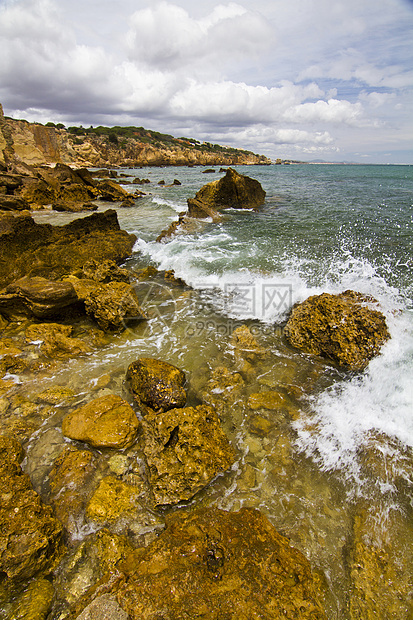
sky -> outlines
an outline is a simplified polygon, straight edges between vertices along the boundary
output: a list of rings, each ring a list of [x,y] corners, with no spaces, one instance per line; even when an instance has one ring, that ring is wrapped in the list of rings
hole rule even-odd
[[[413,163],[413,0],[242,0],[221,3],[213,0],[0,0],[0,99],[6,116],[44,123],[50,121],[68,126],[135,125],[161,132],[250,150],[274,159],[345,161],[365,163]]]

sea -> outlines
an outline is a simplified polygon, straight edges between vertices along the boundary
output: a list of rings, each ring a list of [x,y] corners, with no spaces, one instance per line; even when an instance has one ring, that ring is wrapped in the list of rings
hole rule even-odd
[[[126,266],[135,276],[134,287],[149,320],[141,324],[127,323],[123,334],[115,335],[109,345],[84,359],[72,361],[44,384],[69,385],[80,393],[108,372],[121,392],[127,364],[139,357],[158,357],[183,369],[187,375],[189,403],[207,402],[216,407],[226,431],[239,453],[232,471],[219,477],[181,510],[191,510],[201,505],[215,505],[229,511],[251,506],[264,512],[277,529],[305,554],[328,588],[326,607],[329,618],[412,618],[413,494],[413,165],[291,164],[293,165],[233,166],[240,173],[260,181],[267,195],[260,210],[225,209],[219,222],[200,220],[157,242],[157,237],[187,209],[187,201],[205,184],[224,176],[219,166],[207,174],[203,167],[120,168],[117,179],[131,194],[138,188],[145,193],[132,208],[100,202],[99,211],[116,207],[121,227],[138,237]],[[373,297],[386,318],[391,337],[363,372],[349,373],[327,360],[295,351],[283,338],[283,329],[293,305],[321,292],[339,293],[351,289]],[[261,354],[246,356],[237,350],[235,334],[243,325],[249,329]],[[36,212],[35,221],[62,224],[71,220],[74,215]],[[282,395],[277,407],[256,397]],[[241,388],[223,380],[228,375],[240,375]],[[140,281],[139,276],[148,265],[159,271]],[[137,177],[151,182],[144,185],[132,184]]]

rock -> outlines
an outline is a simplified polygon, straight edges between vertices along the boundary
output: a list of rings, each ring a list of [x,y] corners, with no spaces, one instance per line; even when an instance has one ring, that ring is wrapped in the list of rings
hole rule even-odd
[[[128,271],[119,267],[113,260],[106,260],[101,262],[91,259],[83,267],[83,273],[85,278],[91,279],[101,283],[106,283],[116,281],[130,283],[130,275]]]
[[[102,479],[92,496],[87,507],[86,514],[89,519],[100,522],[114,521],[127,514],[135,513],[139,510],[140,506],[138,499],[140,494],[140,488],[129,484],[110,476]]]
[[[52,584],[49,580],[43,578],[35,581],[31,582],[13,603],[10,610],[8,617],[14,620],[45,620],[51,607],[54,594],[54,588]]]
[[[135,290],[128,284],[124,282],[112,282],[107,284],[102,284],[88,294],[84,301],[87,314],[96,321],[100,328],[105,331],[118,331],[124,329],[127,325],[131,325],[148,317],[140,306]]]
[[[45,356],[52,358],[63,359],[69,357],[73,357],[90,352],[89,346],[82,340],[78,338],[71,337],[73,330],[71,326],[54,323],[44,323],[42,324],[33,324],[27,328],[25,334],[27,342],[38,342],[41,344],[40,349]]]
[[[126,376],[131,391],[137,403],[145,411],[148,407],[156,411],[166,411],[169,409],[183,407],[186,401],[186,393],[184,388],[185,380],[185,373],[181,370],[170,364],[160,360],[149,358],[140,358],[129,365]]]
[[[358,506],[354,520],[352,544],[349,555],[349,567],[351,579],[351,587],[349,593],[350,620],[382,618],[393,618],[408,619],[412,617],[413,607],[411,596],[411,586],[413,575],[412,561],[413,553],[413,527],[411,519],[393,506],[385,507],[379,502],[374,506]]]
[[[24,276],[41,276],[53,281],[82,268],[87,261],[94,259],[101,262],[110,259],[119,264],[131,255],[136,236],[120,230],[115,210],[108,210],[103,213],[96,213],[75,220],[63,226],[53,226],[49,224],[37,224],[29,214],[14,215],[10,214],[0,215],[0,285],[4,286]]]
[[[98,205],[92,202],[80,202],[80,203],[61,201],[57,201],[52,204],[52,210],[59,212],[71,212],[76,213],[84,211],[95,211],[98,209]]]
[[[60,386],[55,385],[42,391],[41,393],[37,394],[35,398],[36,402],[45,402],[45,403],[57,406],[61,405],[64,403],[68,403],[75,398],[75,394],[71,389]]]
[[[115,202],[119,201],[121,202],[126,199],[130,198],[130,193],[125,190],[117,183],[111,180],[103,180],[98,182],[97,188],[99,195],[99,199],[105,201]]]
[[[56,459],[48,476],[50,487],[50,500],[56,515],[62,523],[71,537],[75,538],[79,536],[78,525],[81,521],[86,505],[86,500],[89,490],[88,486],[96,468],[96,460],[92,452],[85,450],[78,450],[73,447],[67,447]]]
[[[156,506],[171,504],[189,500],[200,490],[212,481],[219,473],[228,470],[235,461],[235,453],[221,427],[218,417],[213,408],[205,405],[200,405],[195,408],[191,407],[158,412],[149,412],[142,421],[144,436],[144,451],[149,470],[149,478]]]
[[[128,620],[129,618],[128,614],[124,612],[117,602],[115,597],[104,593],[103,595],[99,596],[87,606],[79,616],[77,616],[76,620]]]
[[[374,299],[352,291],[346,291],[335,296],[327,293],[310,297],[302,303],[295,306],[285,327],[284,334],[290,344],[304,352],[329,358],[340,366],[352,371],[359,371],[364,369],[372,358],[378,354],[381,347],[390,337],[384,315],[380,312],[371,308],[366,304],[377,303]]]
[[[75,618],[90,602],[90,598],[87,594],[88,589],[92,588],[95,599],[108,589],[105,584],[102,592],[99,586],[99,582],[105,574],[111,573],[108,580],[112,583],[112,575],[117,573],[117,564],[130,554],[132,549],[125,537],[111,534],[107,529],[103,528],[94,534],[85,537],[83,541],[77,547],[67,554],[58,570],[55,583],[56,591],[55,604],[51,613],[52,618]],[[111,620],[111,617],[95,615],[92,620]],[[99,607],[91,607],[98,612]]]
[[[51,317],[60,313],[63,309],[75,304],[79,301],[75,290],[70,282],[54,282],[41,277],[30,277],[26,276],[8,285],[0,295],[0,312],[9,319],[18,317],[23,315],[34,316],[38,318],[44,318]]]
[[[182,185],[182,184],[178,179],[174,179],[173,184],[173,185],[178,186]]]
[[[54,168],[44,167],[32,168],[29,173],[21,177],[22,182],[22,186],[19,190],[19,194],[30,203],[31,207],[37,207],[51,204],[55,202],[60,203],[66,203],[78,204],[89,201],[96,198],[97,194],[95,187],[95,182],[89,172],[86,169],[74,170],[65,164],[57,163]]]
[[[232,419],[237,425],[242,424],[242,406],[244,399],[245,382],[241,375],[236,372],[232,372],[227,368],[223,366],[218,366],[213,371],[210,379],[201,389],[199,396],[205,403],[211,405],[217,412],[221,419]]]
[[[96,198],[96,193],[92,188],[79,183],[71,183],[61,186],[57,194],[57,200],[60,202],[80,204],[91,200]]]
[[[4,188],[6,194],[9,194],[22,185],[22,180],[21,175],[8,173],[0,173],[0,188]]]
[[[17,196],[12,196],[0,194],[0,210],[7,211],[22,211],[30,209],[30,205],[28,201],[24,198]]]
[[[286,403],[286,398],[281,393],[273,391],[265,391],[267,392],[262,392],[251,394],[248,399],[247,403],[248,407],[254,410],[257,410],[262,408],[270,410],[275,410],[283,407]]]
[[[135,198],[138,198],[144,195],[142,192],[134,192],[134,197],[130,196],[122,201],[120,206],[124,208],[130,208],[135,206]]]
[[[166,530],[146,549],[140,549],[131,554],[124,566],[125,578],[117,581],[111,589],[120,607],[134,620],[148,620],[163,616],[171,619],[186,618],[205,618],[212,620],[228,618],[273,620],[277,619],[326,620],[322,605],[323,593],[318,579],[313,574],[309,563],[302,553],[290,546],[288,540],[277,532],[267,519],[257,510],[246,508],[235,514],[212,508],[196,511],[189,515],[178,512],[168,517]]]
[[[266,194],[258,181],[249,177],[241,175],[232,168],[227,169],[225,176],[202,187],[196,195],[195,200],[205,205],[218,211],[225,208],[248,209],[256,209],[264,203]],[[188,215],[192,217],[191,208],[191,198],[188,201]]]
[[[88,443],[94,447],[118,448],[119,449],[128,447],[134,444],[140,428],[140,424],[131,406],[119,396],[113,394],[99,397],[77,409],[64,418],[62,425],[62,433],[69,438]]]
[[[257,209],[264,203],[266,194],[261,185],[258,181],[249,177],[241,175],[232,168],[228,168],[224,177],[203,186],[197,193],[195,197],[187,200],[188,206],[187,212],[180,215],[178,222],[173,222],[168,229],[161,232],[157,239],[157,242],[169,237],[176,232],[177,228],[182,226],[185,228],[189,226],[188,218],[194,218],[201,219],[210,218],[214,221],[220,221],[221,217],[221,211],[228,208],[243,209]]]
[[[63,527],[55,517],[50,506],[45,505],[32,487],[29,476],[23,473],[19,465],[20,455],[20,448],[15,440],[1,436],[0,442],[0,574],[13,582],[26,582],[33,577],[42,573],[49,573],[61,558],[65,550],[63,543]]]
[[[203,170],[202,173],[206,174],[211,173],[215,173],[215,169],[205,169],[207,170]]]

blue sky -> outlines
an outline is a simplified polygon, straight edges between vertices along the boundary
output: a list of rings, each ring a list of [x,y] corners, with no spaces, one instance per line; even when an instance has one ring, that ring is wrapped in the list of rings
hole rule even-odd
[[[141,0],[0,0],[0,100],[7,116],[42,122],[52,121],[72,125],[137,125],[172,134],[249,149],[273,158],[380,163],[413,163],[413,2],[409,0],[282,0],[243,0],[219,3],[213,0],[182,0],[153,2]]]

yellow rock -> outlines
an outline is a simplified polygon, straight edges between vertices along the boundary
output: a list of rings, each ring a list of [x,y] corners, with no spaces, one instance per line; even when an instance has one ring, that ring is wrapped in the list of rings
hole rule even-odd
[[[100,483],[93,495],[88,505],[86,512],[87,517],[93,520],[103,522],[116,520],[124,514],[140,508],[138,497],[139,490],[134,486],[129,485],[112,477],[105,477]]]
[[[140,427],[139,421],[133,409],[127,402],[117,395],[112,394],[100,397],[73,411],[62,422],[62,433],[69,438],[85,442],[95,447],[120,448],[130,447],[135,441]]]

